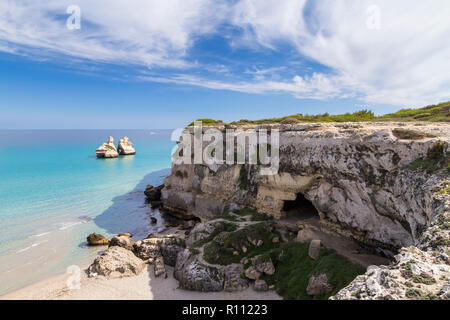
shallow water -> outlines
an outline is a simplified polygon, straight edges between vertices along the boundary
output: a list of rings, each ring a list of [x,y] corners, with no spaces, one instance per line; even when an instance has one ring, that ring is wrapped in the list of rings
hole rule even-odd
[[[82,265],[87,263],[104,248],[85,248],[85,241],[88,234],[95,231],[109,237],[119,232],[132,232],[134,239],[144,238],[148,233],[165,226],[158,210],[153,210],[145,201],[144,191],[146,184],[160,185],[169,171],[171,162],[170,155],[175,143],[169,139],[171,130],[9,130],[0,132],[0,295],[62,271],[68,266],[74,264]],[[129,136],[138,154],[115,159],[96,159],[94,150],[110,136],[114,136],[116,144],[122,136]],[[150,216],[158,217],[158,224],[154,227],[150,223]]]

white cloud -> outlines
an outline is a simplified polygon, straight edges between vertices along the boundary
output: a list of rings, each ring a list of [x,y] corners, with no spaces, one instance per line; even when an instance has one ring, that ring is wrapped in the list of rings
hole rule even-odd
[[[354,97],[370,102],[417,106],[450,99],[450,74],[449,70],[450,52],[450,3],[446,0],[423,1],[419,0],[363,0],[347,1],[325,0],[240,0],[232,2],[220,2],[209,0],[107,0],[77,0],[82,10],[82,30],[73,32],[65,29],[65,9],[73,1],[59,0],[24,1],[4,0],[0,2],[0,51],[13,52],[42,57],[60,54],[100,62],[136,65],[146,67],[179,68],[177,74],[142,76],[142,80],[199,86],[216,89],[255,93],[276,92],[292,94],[296,97],[324,99]],[[196,63],[197,57],[189,55],[189,51],[199,37],[222,32],[220,28],[224,23],[244,30],[242,35],[223,34],[236,49],[242,46],[278,53],[282,45],[288,45],[310,59],[329,68],[332,72],[294,76],[287,80],[283,74],[290,66],[275,66],[255,67],[250,65],[239,72],[253,75],[252,79],[243,81],[240,75],[233,79],[229,67],[222,61],[216,65]],[[373,4],[380,8],[380,30],[367,28],[367,8]],[[209,72],[208,76],[194,76],[191,71],[200,69]],[[225,72],[229,80],[210,80],[214,78],[222,79]]]

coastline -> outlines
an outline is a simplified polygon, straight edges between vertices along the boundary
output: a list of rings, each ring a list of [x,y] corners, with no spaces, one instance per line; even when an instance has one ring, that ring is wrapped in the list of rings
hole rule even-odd
[[[65,274],[54,276],[34,284],[7,294],[0,297],[0,300],[280,300],[281,298],[275,291],[257,292],[250,287],[243,291],[237,292],[202,292],[190,291],[178,288],[178,282],[173,276],[173,268],[167,266],[168,279],[154,277],[153,266],[149,265],[139,275],[132,277],[125,277],[114,279],[106,279],[88,278],[84,271],[87,267],[82,268],[80,289],[69,290],[66,283],[71,275]]]

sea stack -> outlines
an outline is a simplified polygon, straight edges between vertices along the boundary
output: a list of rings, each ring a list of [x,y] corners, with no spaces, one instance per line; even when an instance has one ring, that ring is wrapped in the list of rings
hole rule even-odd
[[[132,155],[136,154],[136,152],[134,148],[133,147],[132,148],[133,144],[129,139],[128,137],[123,137],[123,138],[119,140],[118,147],[118,151],[120,155]]]
[[[107,143],[103,143],[96,151],[97,158],[116,158],[120,155],[119,154],[115,146],[114,145],[114,140],[112,136],[110,136]]]

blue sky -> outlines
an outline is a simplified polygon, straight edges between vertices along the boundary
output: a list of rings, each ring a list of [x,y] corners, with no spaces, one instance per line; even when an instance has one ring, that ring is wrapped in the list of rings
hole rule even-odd
[[[149,1],[131,0],[67,1],[63,0],[23,1],[4,0],[0,5],[0,128],[169,128],[182,127],[194,119],[207,117],[229,121],[241,119],[255,119],[299,113],[344,113],[369,108],[380,114],[394,111],[404,106],[417,107],[450,99],[450,76],[448,72],[450,23],[450,6],[448,1],[435,1],[431,4],[424,4],[420,1],[380,1],[236,0],[230,1],[186,0]],[[74,3],[81,9],[81,29],[67,29],[67,7]]]

